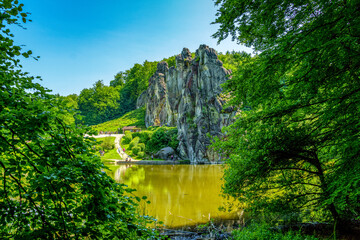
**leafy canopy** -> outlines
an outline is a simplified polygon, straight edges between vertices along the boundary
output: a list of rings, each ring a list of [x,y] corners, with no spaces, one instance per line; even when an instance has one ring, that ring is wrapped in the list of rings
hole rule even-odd
[[[254,49],[258,54],[252,58],[246,57],[238,70],[224,87],[232,96],[231,104],[238,106],[242,111],[235,123],[225,130],[227,134],[223,141],[219,140],[215,146],[229,157],[228,162],[230,167],[225,174],[225,192],[238,197],[252,209],[286,213],[290,212],[309,213],[307,217],[312,217],[317,210],[324,217],[331,215],[335,221],[358,217],[360,213],[360,158],[360,143],[359,139],[360,127],[360,70],[360,5],[358,1],[323,0],[305,1],[276,0],[272,1],[217,0],[215,4],[219,7],[215,24],[219,24],[219,29],[213,36],[221,41],[230,35],[233,39]]]
[[[136,63],[133,67],[125,71],[121,71],[114,76],[114,80],[110,81],[110,86],[105,86],[102,81],[97,81],[92,88],[82,90],[78,98],[71,95],[67,96],[68,104],[72,104],[72,100],[76,100],[80,113],[83,117],[82,122],[88,125],[94,125],[118,118],[129,112],[135,110],[138,97],[147,89],[150,77],[155,73],[158,61],[150,62],[145,60],[143,64]],[[175,66],[175,56],[161,60],[168,62],[170,66]]]
[[[117,115],[118,117],[119,107],[118,101],[120,100],[120,95],[118,90],[110,86],[105,86],[102,81],[97,81],[92,88],[82,90],[77,100],[79,109],[83,118],[84,123],[91,125],[107,121],[107,120],[112,119]]]
[[[125,188],[122,184],[117,184],[100,169],[104,167],[92,149],[95,144],[95,139],[83,137],[90,129],[78,127],[72,121],[64,122],[64,118],[69,112],[63,102],[53,95],[39,84],[34,82],[34,78],[21,70],[19,56],[29,57],[32,52],[23,50],[14,44],[13,36],[8,28],[12,25],[19,25],[20,21],[27,22],[27,14],[23,9],[23,5],[16,0],[6,0],[0,2],[0,46],[1,50],[0,59],[0,164],[0,239],[137,239],[141,238],[146,239],[155,235],[144,226],[149,220],[137,214],[137,201],[133,198],[128,196],[132,190]]]

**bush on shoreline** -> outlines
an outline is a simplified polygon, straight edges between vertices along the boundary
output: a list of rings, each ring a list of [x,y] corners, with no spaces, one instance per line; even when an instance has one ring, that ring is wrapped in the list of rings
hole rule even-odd
[[[299,232],[289,231],[284,233],[275,231],[271,229],[269,225],[265,224],[264,224],[253,223],[248,226],[237,230],[233,230],[232,234],[235,240],[267,240],[271,239],[284,240],[317,240],[319,239],[315,237],[310,235],[303,235]]]

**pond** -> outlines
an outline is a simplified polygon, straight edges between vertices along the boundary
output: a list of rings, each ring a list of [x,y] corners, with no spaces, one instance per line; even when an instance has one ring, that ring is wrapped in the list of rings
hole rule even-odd
[[[211,219],[239,219],[238,212],[227,212],[223,210],[219,210],[219,207],[228,205],[234,202],[226,199],[221,196],[221,190],[223,170],[223,166],[219,165],[120,165],[111,167],[112,171],[107,173],[118,182],[125,183],[128,187],[136,189],[135,195],[140,197],[147,196],[151,204],[144,204],[139,207],[145,214],[150,215],[163,222],[168,227],[172,227],[191,226],[207,222]]]

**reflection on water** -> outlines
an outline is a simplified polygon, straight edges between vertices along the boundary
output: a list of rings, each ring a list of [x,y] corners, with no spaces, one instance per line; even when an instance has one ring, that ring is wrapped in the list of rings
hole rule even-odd
[[[231,214],[218,210],[220,206],[226,204],[227,201],[220,196],[220,192],[222,183],[221,179],[223,171],[222,166],[218,165],[121,165],[111,172],[112,176],[116,181],[126,184],[131,188],[137,189],[136,196],[147,196],[151,203],[143,207],[146,214],[156,217],[158,220],[163,221],[165,225],[173,227],[206,222],[213,218],[229,218]]]

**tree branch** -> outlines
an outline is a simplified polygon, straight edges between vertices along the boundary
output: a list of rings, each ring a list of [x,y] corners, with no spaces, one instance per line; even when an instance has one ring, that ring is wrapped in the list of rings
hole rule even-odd
[[[273,168],[272,170],[278,171],[285,170],[295,170],[307,172],[311,174],[314,174],[319,175],[319,172],[317,172],[301,168],[291,167],[283,167],[279,168]]]

